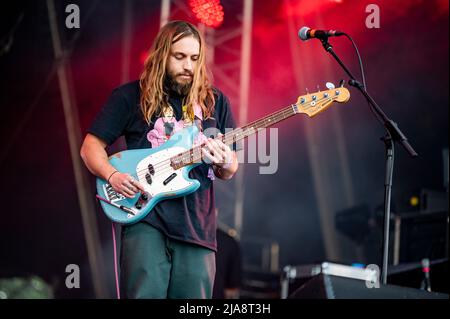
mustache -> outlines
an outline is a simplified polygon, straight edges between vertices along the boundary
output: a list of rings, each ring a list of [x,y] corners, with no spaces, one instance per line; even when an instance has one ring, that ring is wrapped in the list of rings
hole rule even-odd
[[[176,74],[178,75],[176,76],[188,76],[193,77],[193,72],[187,71],[185,72]]]

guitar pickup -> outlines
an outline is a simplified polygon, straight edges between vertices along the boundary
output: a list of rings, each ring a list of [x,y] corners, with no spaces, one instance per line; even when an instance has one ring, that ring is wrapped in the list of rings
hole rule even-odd
[[[147,182],[150,186],[152,183],[152,179],[150,174],[148,172],[145,176]]]
[[[165,186],[176,177],[176,175],[178,174],[175,173],[171,174],[165,181],[164,179],[163,185]]]
[[[150,174],[150,175],[154,175],[155,171],[153,165],[151,164],[148,165],[148,170]]]

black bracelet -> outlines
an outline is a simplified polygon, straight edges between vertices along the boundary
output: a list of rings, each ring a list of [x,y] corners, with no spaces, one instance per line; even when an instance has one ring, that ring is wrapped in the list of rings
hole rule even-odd
[[[120,171],[116,170],[112,173],[111,173],[107,180],[108,185],[110,182],[109,181],[112,176],[116,173]]]
[[[217,165],[213,164],[212,163],[213,169],[213,171],[219,175],[223,175],[221,173],[221,167]]]
[[[226,170],[222,167],[217,165],[213,165],[216,167],[217,172],[221,178],[222,176],[223,178],[223,171]]]

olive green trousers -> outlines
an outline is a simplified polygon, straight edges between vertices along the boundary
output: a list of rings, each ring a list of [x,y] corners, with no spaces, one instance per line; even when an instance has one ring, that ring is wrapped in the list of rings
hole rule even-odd
[[[197,245],[175,240],[168,237],[163,233],[146,222],[140,222],[133,225],[122,227],[120,265],[120,285],[122,298],[135,299],[142,298],[163,299],[167,298],[174,299],[210,299],[212,295],[213,285],[215,274],[215,251]]]

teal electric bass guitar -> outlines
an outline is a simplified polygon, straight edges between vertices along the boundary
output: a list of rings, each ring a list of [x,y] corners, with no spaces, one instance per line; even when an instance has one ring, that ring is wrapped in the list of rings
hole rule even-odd
[[[105,213],[112,221],[122,224],[131,224],[139,221],[149,214],[160,201],[187,195],[196,191],[200,185],[199,181],[189,178],[189,172],[195,167],[201,164],[201,149],[205,144],[194,145],[194,140],[199,133],[195,124],[175,133],[163,144],[155,148],[122,151],[111,156],[109,161],[118,171],[129,174],[141,183],[147,192],[138,194],[133,198],[127,198],[117,192],[105,180],[98,178],[96,182],[97,196]],[[312,117],[325,110],[334,102],[344,103],[348,101],[350,97],[349,91],[343,87],[334,88],[305,95],[299,97],[297,102],[247,125],[229,132],[220,137],[225,144],[230,145],[292,116],[302,113]]]

